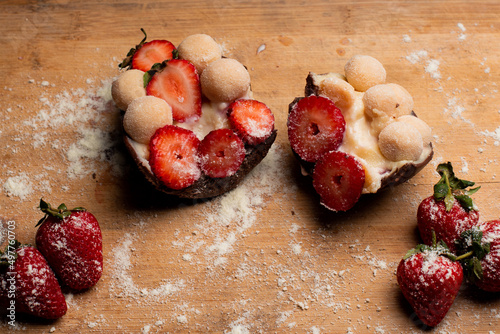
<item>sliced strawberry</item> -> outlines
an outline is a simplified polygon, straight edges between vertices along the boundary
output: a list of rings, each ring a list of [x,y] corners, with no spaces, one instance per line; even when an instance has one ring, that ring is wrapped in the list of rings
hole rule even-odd
[[[215,178],[223,178],[233,175],[240,167],[245,157],[245,149],[243,141],[230,129],[217,129],[219,130],[214,130],[207,134],[200,144],[198,154],[202,171],[210,177]]]
[[[316,163],[313,173],[313,185],[317,193],[320,195],[322,204],[331,210],[336,211],[346,211],[354,206],[361,195],[365,180],[365,172],[363,166],[352,156],[346,153],[335,151],[327,153]]]
[[[337,108],[332,101],[327,98],[318,96],[309,96],[298,101],[291,109],[288,118],[288,135],[292,150],[304,160],[310,162],[315,162],[325,153],[337,149],[342,142],[345,129],[345,121],[340,109]]]
[[[154,74],[151,79],[146,88],[147,95],[155,96],[164,99],[172,108],[173,119],[179,122],[184,122],[188,120],[196,120],[201,115],[202,111],[201,89],[199,77],[194,66],[187,60],[174,59],[167,62],[165,67]]]
[[[197,162],[197,152],[200,141],[192,131],[172,125],[168,125],[157,130],[151,139],[150,144],[150,153],[149,162],[152,170],[156,177],[168,187],[172,189],[182,189],[191,185],[201,176],[201,171]]]
[[[270,109],[263,103],[255,100],[245,99],[241,99],[232,103],[228,108],[228,119],[231,126],[242,139],[246,143],[250,145],[257,145],[265,141],[271,134],[274,129],[274,116]]]
[[[140,70],[146,72],[150,70],[154,64],[158,63],[162,63],[163,61],[173,59],[173,53],[176,49],[174,45],[170,42],[166,40],[153,40],[143,44],[135,52],[132,58],[132,68]]]

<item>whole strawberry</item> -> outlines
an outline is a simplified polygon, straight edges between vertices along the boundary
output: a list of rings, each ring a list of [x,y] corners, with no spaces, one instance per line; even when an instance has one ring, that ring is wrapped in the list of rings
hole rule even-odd
[[[424,243],[428,245],[432,244],[432,233],[435,232],[437,240],[443,240],[450,249],[450,251],[455,252],[455,241],[460,237],[461,233],[469,229],[477,223],[479,219],[479,213],[472,200],[469,196],[477,191],[479,187],[468,190],[466,189],[473,186],[474,182],[459,179],[455,177],[451,163],[447,163],[438,165],[437,170],[441,177],[434,187],[434,195],[423,200],[420,204],[417,213],[417,221],[419,231]]]
[[[453,303],[461,285],[463,280],[463,271],[459,262],[453,261],[454,255],[450,253],[446,245],[442,244],[437,246],[419,245],[416,248],[409,251],[399,264],[397,270],[397,280],[400,288],[404,296],[410,304],[418,317],[425,325],[433,327],[439,324],[445,316]]]
[[[36,246],[44,256],[62,283],[71,288],[77,290],[87,289],[95,285],[101,277],[103,268],[102,237],[100,226],[94,215],[82,208],[76,208],[69,211],[63,203],[55,210],[47,203],[41,200],[39,209],[46,214],[38,223],[39,228],[36,234]]]
[[[473,228],[463,233],[461,239],[457,242],[457,246],[460,256],[464,269],[465,275],[468,281],[474,284],[483,290],[493,292],[500,292],[500,219],[480,223]]]
[[[66,314],[67,309],[67,305],[56,277],[43,256],[36,248],[28,245],[22,245],[16,241],[13,241],[8,244],[4,253],[0,253],[0,295],[2,298],[2,312],[7,312],[7,316],[12,315],[15,317],[16,312],[23,313],[47,319],[56,319],[61,317]]]

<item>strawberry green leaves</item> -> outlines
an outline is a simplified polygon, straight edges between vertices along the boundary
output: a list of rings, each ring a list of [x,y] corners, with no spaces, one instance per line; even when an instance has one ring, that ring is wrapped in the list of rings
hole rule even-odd
[[[475,183],[470,181],[460,179],[455,176],[451,162],[438,164],[437,171],[441,176],[441,178],[434,186],[434,198],[438,201],[444,201],[447,211],[450,211],[453,205],[455,199],[460,203],[463,208],[469,211],[474,209],[474,205],[470,196],[479,190],[480,187],[473,188],[467,190],[467,188],[474,186]]]

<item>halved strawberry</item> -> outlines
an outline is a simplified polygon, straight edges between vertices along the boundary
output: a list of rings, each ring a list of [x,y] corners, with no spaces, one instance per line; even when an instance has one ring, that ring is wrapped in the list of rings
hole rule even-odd
[[[184,122],[190,120],[196,120],[202,113],[202,107],[201,88],[198,74],[193,64],[186,60],[174,59],[164,62],[164,66],[154,73],[146,88],[147,95],[155,96],[164,99],[172,108],[173,119],[179,122]]]
[[[228,119],[231,126],[242,139],[246,143],[250,145],[257,145],[265,141],[270,136],[274,129],[274,116],[270,109],[263,103],[255,100],[245,99],[241,99],[232,103],[228,108]]]
[[[193,184],[202,175],[197,160],[197,152],[200,141],[192,131],[172,125],[167,125],[157,130],[151,139],[149,147],[150,151],[149,162],[152,170],[156,177],[168,187],[172,189],[183,189]]]
[[[316,163],[313,173],[313,185],[316,191],[321,196],[321,203],[329,209],[335,211],[346,211],[354,206],[361,195],[365,180],[365,172],[363,166],[352,156],[346,153],[337,151],[332,151],[327,153]]]
[[[233,175],[240,167],[245,157],[245,148],[242,140],[230,129],[220,129],[209,132],[201,142],[198,150],[198,154],[200,159],[200,164],[202,171],[210,177],[217,178],[223,178]]]
[[[337,149],[342,142],[345,129],[345,121],[341,112],[330,99],[319,96],[311,96],[300,99],[291,109],[288,118],[288,135],[291,146],[294,152],[300,156],[303,160],[310,162],[315,162],[325,153]]]
[[[164,40],[152,40],[152,41],[145,43],[139,48],[135,52],[132,58],[132,68],[140,70],[146,72],[150,70],[154,64],[162,62],[166,60],[170,60],[174,58],[173,54],[176,49],[174,45],[170,41]]]

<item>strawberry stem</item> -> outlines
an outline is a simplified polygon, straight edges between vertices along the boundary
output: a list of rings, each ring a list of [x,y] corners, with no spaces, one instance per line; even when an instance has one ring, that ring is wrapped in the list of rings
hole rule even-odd
[[[38,221],[37,226],[41,225],[49,216],[56,217],[62,220],[65,218],[70,216],[72,212],[77,211],[86,211],[86,209],[81,207],[77,207],[72,209],[73,210],[68,210],[66,205],[63,203],[58,206],[57,209],[52,208],[50,204],[46,202],[42,199],[40,199],[39,209],[46,214],[45,215],[44,217]]]
[[[456,199],[466,211],[474,210],[474,205],[472,200],[469,196],[478,191],[480,187],[467,190],[468,187],[472,187],[475,183],[470,181],[460,179],[455,176],[451,162],[446,162],[448,163],[439,164],[436,170],[441,175],[441,179],[434,185],[434,198],[438,201],[444,201],[447,212],[451,210]]]

